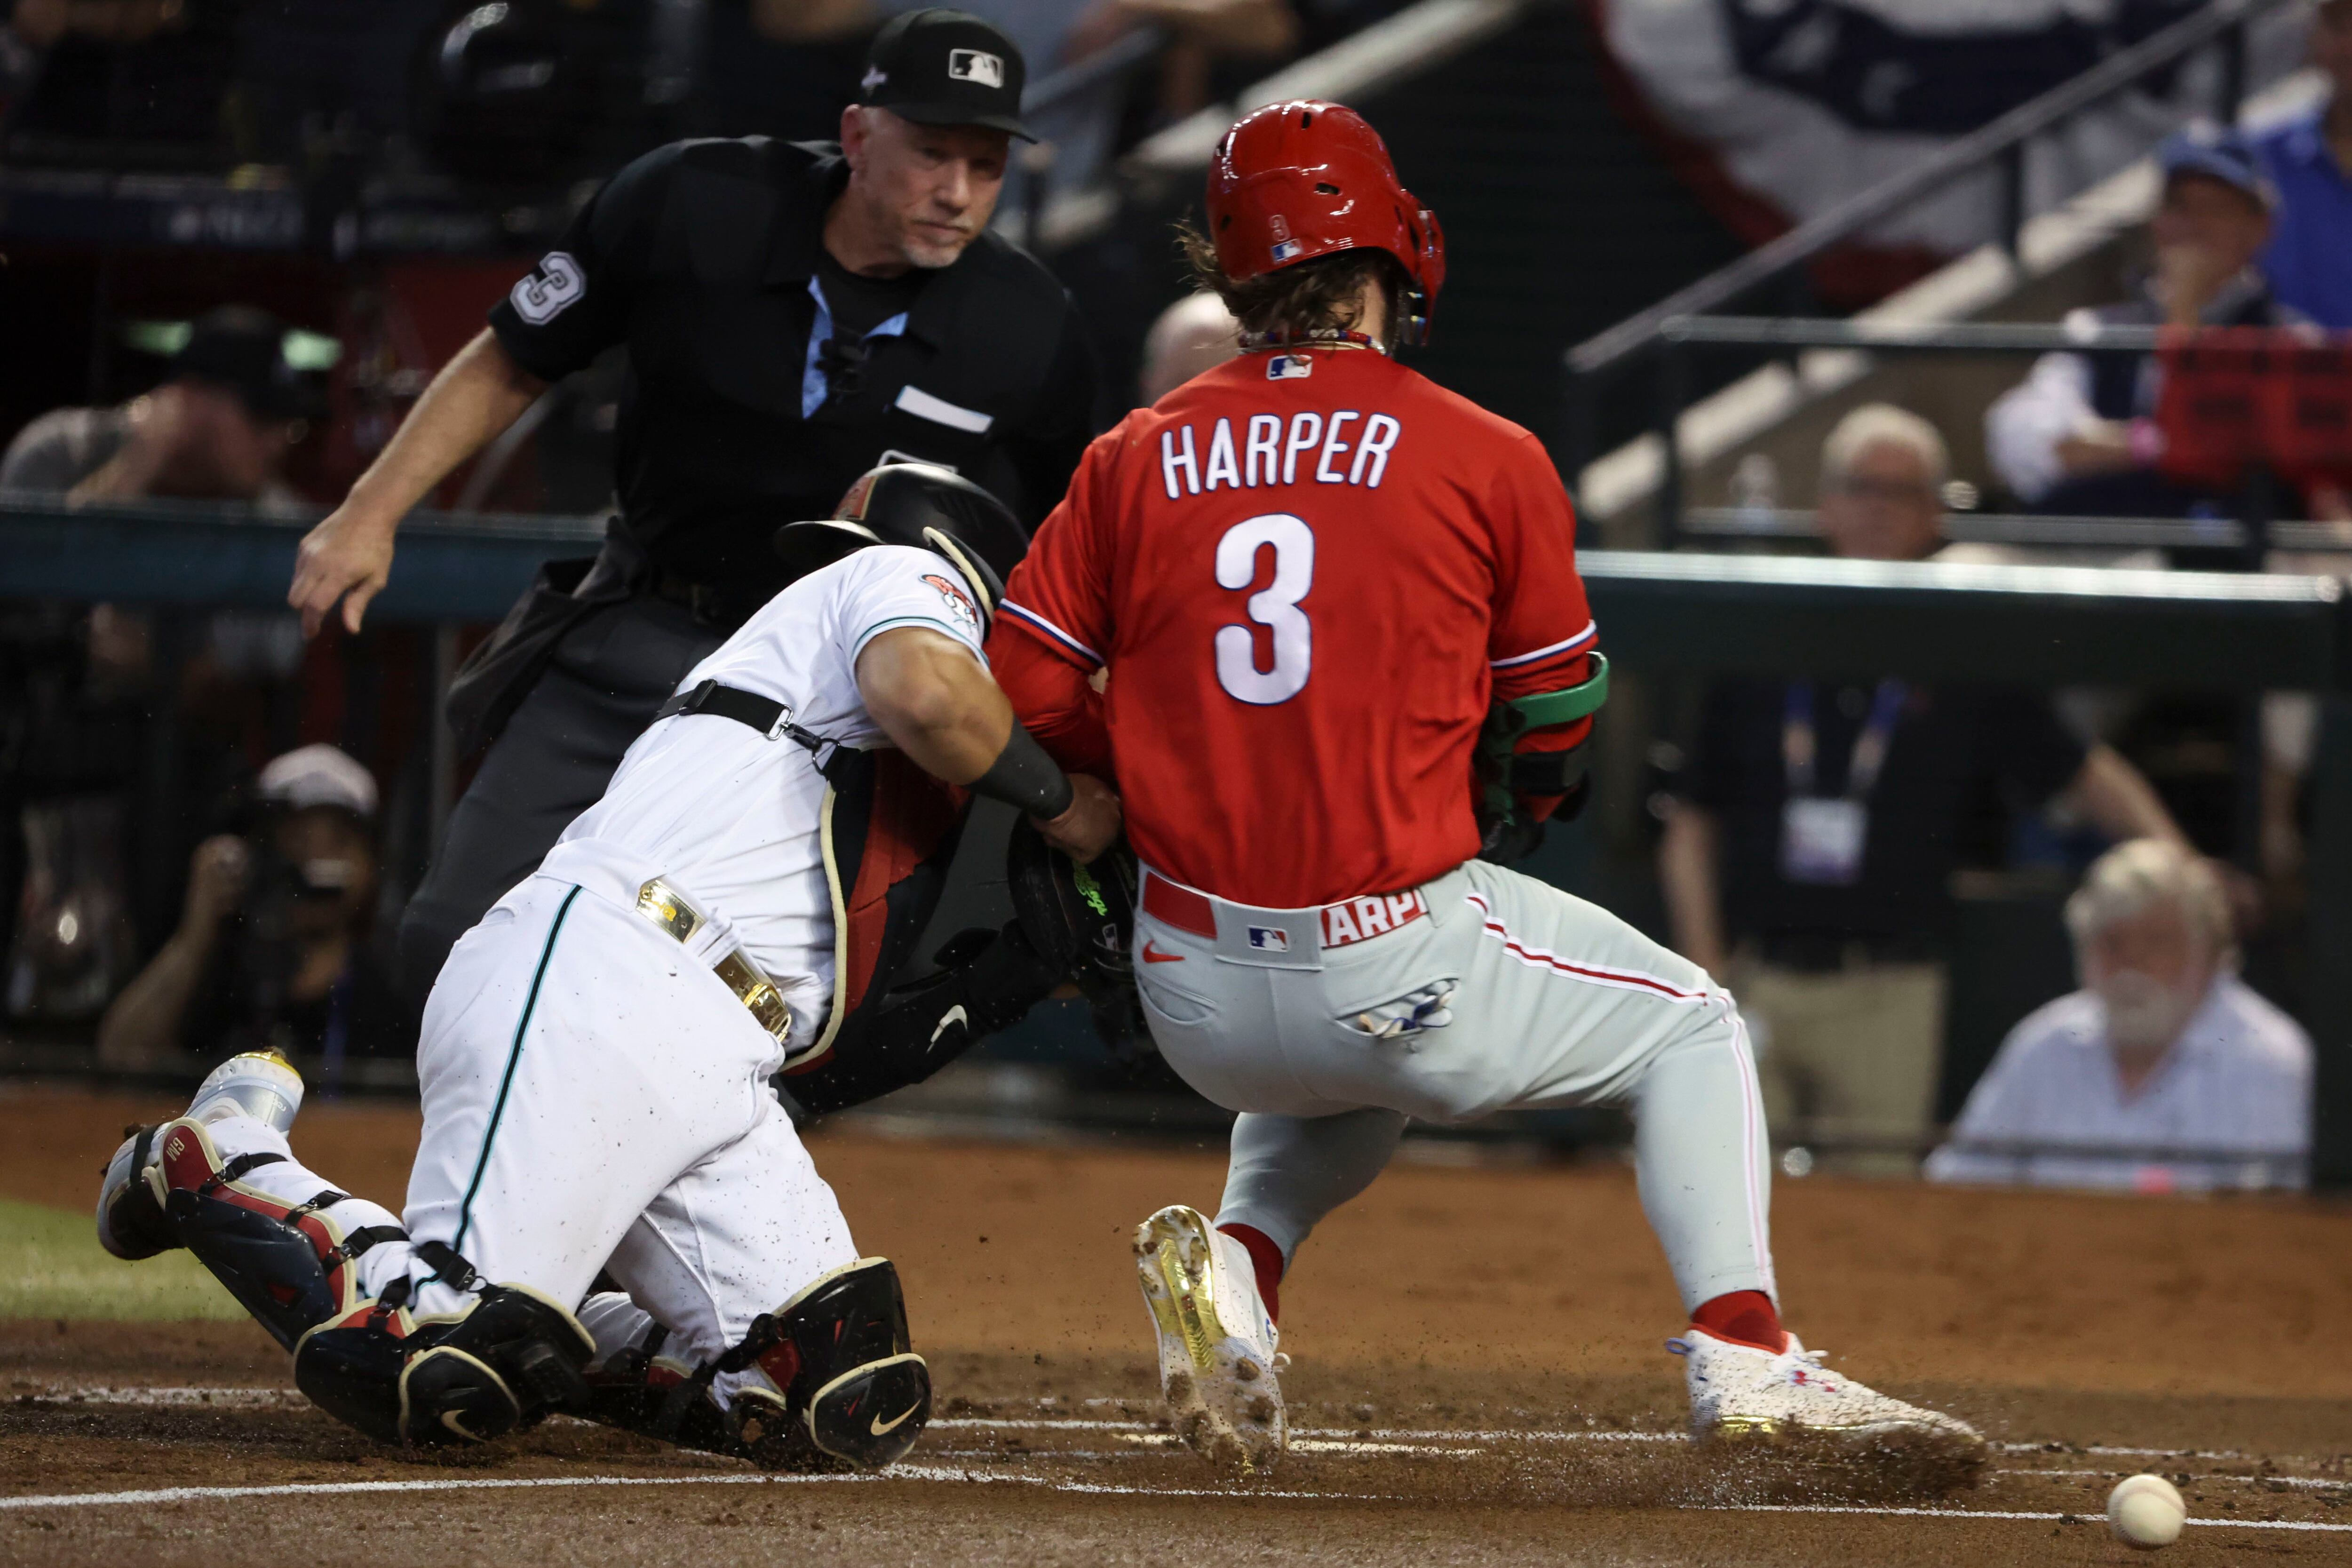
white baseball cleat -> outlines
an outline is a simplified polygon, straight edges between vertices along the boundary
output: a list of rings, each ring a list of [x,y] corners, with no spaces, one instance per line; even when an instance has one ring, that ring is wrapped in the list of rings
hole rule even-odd
[[[268,1124],[282,1134],[289,1131],[302,1101],[305,1088],[299,1073],[285,1058],[274,1052],[248,1052],[231,1057],[212,1070],[201,1083],[184,1117],[208,1125],[236,1115],[248,1116]]]
[[[143,1258],[180,1246],[144,1173],[156,1163],[156,1126],[131,1127],[106,1169],[95,1215],[99,1238],[109,1254],[129,1260]],[[282,1133],[289,1131],[303,1099],[303,1083],[297,1070],[274,1051],[235,1055],[215,1068],[202,1082],[183,1119],[208,1125],[239,1114],[260,1120]]]
[[[1807,1351],[1792,1333],[1780,1354],[1725,1341],[1694,1325],[1682,1339],[1668,1341],[1668,1349],[1685,1358],[1694,1435],[1704,1440],[1830,1439],[1834,1446],[1858,1454],[1900,1452],[1931,1457],[1964,1469],[1983,1462],[1986,1442],[1974,1428],[1954,1417],[1892,1398],[1822,1366],[1823,1352]]]
[[[1278,1333],[1256,1289],[1255,1268],[1246,1248],[1191,1207],[1171,1205],[1139,1226],[1134,1243],[1141,1288],[1156,1328],[1162,1389],[1183,1441],[1215,1464],[1252,1473],[1269,1469],[1286,1447],[1286,1424],[1277,1373],[1285,1359],[1277,1355]]]

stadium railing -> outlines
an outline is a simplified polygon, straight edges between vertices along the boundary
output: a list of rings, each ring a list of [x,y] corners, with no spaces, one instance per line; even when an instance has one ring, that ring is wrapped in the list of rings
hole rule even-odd
[[[1668,444],[1662,510],[1678,511],[1679,466],[1675,460],[1672,419],[1690,399],[1676,357],[1657,353],[1667,342],[1668,323],[1718,312],[1762,295],[1792,315],[1801,314],[1809,291],[1806,268],[1818,258],[1912,205],[1988,166],[1999,169],[2002,243],[2013,258],[2026,219],[2026,161],[2034,141],[2207,49],[2219,52],[2212,114],[2222,124],[2235,124],[2246,96],[2246,47],[2249,25],[2298,0],[2215,0],[2194,13],[1978,130],[1954,139],[1906,171],[1864,191],[1568,352],[1559,467],[1572,487],[1598,451],[1596,412],[1622,377],[1646,364],[1657,373],[1656,405]]]

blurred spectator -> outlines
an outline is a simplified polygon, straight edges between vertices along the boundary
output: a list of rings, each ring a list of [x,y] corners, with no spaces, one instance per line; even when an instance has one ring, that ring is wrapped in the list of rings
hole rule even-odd
[[[2156,470],[2158,378],[2149,356],[2089,356],[2061,353],[2042,356],[2024,381],[1995,401],[1985,416],[1988,451],[1997,473],[2021,500],[2042,510],[2083,515],[2181,516],[2210,498],[2166,479]],[[2169,138],[2158,152],[2165,189],[2150,226],[2156,263],[2138,299],[2068,314],[2069,327],[2130,325],[2275,327],[2303,321],[2301,314],[2281,304],[2254,262],[2272,237],[2274,194],[2251,146],[2238,134],[2189,131]]]
[[[332,746],[319,743],[278,757],[259,775],[265,817],[252,834],[215,836],[196,847],[179,930],[108,1009],[97,1032],[100,1062],[117,1068],[151,1067],[187,1051],[203,1061],[264,1047],[320,1062],[330,1079],[351,1056],[399,1057],[413,1052],[417,1020],[391,983],[389,969],[368,939],[379,874],[373,830],[378,791],[366,769]]]
[[[2261,262],[2280,300],[2329,329],[2352,329],[2352,0],[2324,0],[2314,18],[2307,43],[2312,62],[2333,84],[2329,100],[2310,113],[2257,136],[2253,145],[2279,198],[2273,237]]]
[[[247,151],[264,162],[310,165],[333,153],[365,154],[409,129],[413,68],[424,33],[446,8],[441,0],[271,0],[247,7],[241,18],[237,90],[253,141]],[[472,16],[510,8],[499,5],[479,6]]]
[[[161,497],[241,500],[266,506],[289,506],[299,501],[281,472],[288,453],[300,435],[305,387],[282,351],[286,329],[275,317],[252,307],[226,305],[194,321],[164,384],[117,408],[58,408],[28,423],[0,458],[0,489],[65,492],[72,502]]]
[[[1167,308],[1155,321],[1146,339],[1143,363],[1139,376],[1138,404],[1148,407],[1170,392],[1238,353],[1237,322],[1222,300],[1213,293],[1199,291],[1188,295]]]
[[[1710,689],[1660,851],[1660,875],[1678,950],[1729,984],[1751,1026],[1769,1115],[1779,1136],[1850,1145],[1825,1162],[1855,1171],[1907,1172],[1930,1125],[1948,984],[1945,948],[1954,914],[1950,889],[1965,828],[1990,795],[2012,808],[2033,808],[2067,791],[2108,838],[2180,836],[2147,783],[2115,752],[2076,741],[2042,692],[1981,687],[1926,688],[1890,678],[1877,682],[1727,679]],[[1885,404],[1851,412],[1824,443],[1819,510],[1822,530],[1834,554],[1857,559],[1923,560],[1938,547],[1946,445],[1927,421]]]
[[[1129,110],[1125,120],[1139,132],[1185,117],[1231,95],[1244,80],[1263,76],[1271,65],[1299,51],[1306,29],[1292,0],[1090,0],[1070,27],[1059,54],[1062,66],[1077,66],[1139,28],[1157,27],[1169,40],[1159,59],[1153,96],[1140,115]]]
[[[1062,53],[1068,63],[1079,62],[1140,26],[1158,26],[1169,31],[1176,39],[1208,55],[1263,59],[1286,54],[1297,46],[1302,31],[1300,17],[1286,0],[1092,0],[1070,29]],[[1167,106],[1171,112],[1184,112],[1200,105]]]
[[[857,99],[868,44],[886,15],[870,0],[713,0],[706,14],[701,72],[718,134],[768,134],[788,141],[831,140],[838,134],[841,110]]]
[[[2300,1026],[2237,978],[2229,901],[2211,866],[2169,844],[2142,839],[2116,847],[2096,862],[2065,910],[2083,988],[2042,1007],[2017,1025],[1969,1098],[1949,1142],[1929,1158],[1931,1179],[2162,1190],[2303,1183],[2311,1130],[2314,1047]],[[2209,1156],[2166,1160],[2162,1152]]]
[[[21,98],[8,106],[9,153],[19,162],[26,156],[117,160],[127,153],[149,163],[226,163],[228,148],[223,104],[233,78],[239,0],[16,0],[8,20],[12,37],[38,58]]]

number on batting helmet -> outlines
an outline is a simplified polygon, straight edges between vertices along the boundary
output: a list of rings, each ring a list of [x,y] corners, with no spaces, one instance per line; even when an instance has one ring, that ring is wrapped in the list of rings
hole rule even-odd
[[[1324,256],[1359,247],[1384,250],[1402,266],[1413,287],[1409,342],[1425,341],[1429,310],[1444,278],[1444,240],[1436,217],[1402,185],[1383,142],[1360,115],[1344,105],[1321,100],[1293,100],[1263,107],[1242,118],[1228,131],[1212,160],[1206,199],[1208,219],[1220,268],[1236,282]]]

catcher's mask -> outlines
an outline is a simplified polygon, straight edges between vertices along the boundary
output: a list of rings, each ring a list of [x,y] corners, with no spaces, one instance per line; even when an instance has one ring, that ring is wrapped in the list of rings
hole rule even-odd
[[[893,461],[870,469],[854,483],[831,518],[786,523],[774,535],[773,549],[795,579],[867,546],[892,543],[932,551],[950,563],[971,590],[986,627],[1003,592],[1003,580],[1026,552],[1028,534],[1011,510],[985,489],[940,465]]]

